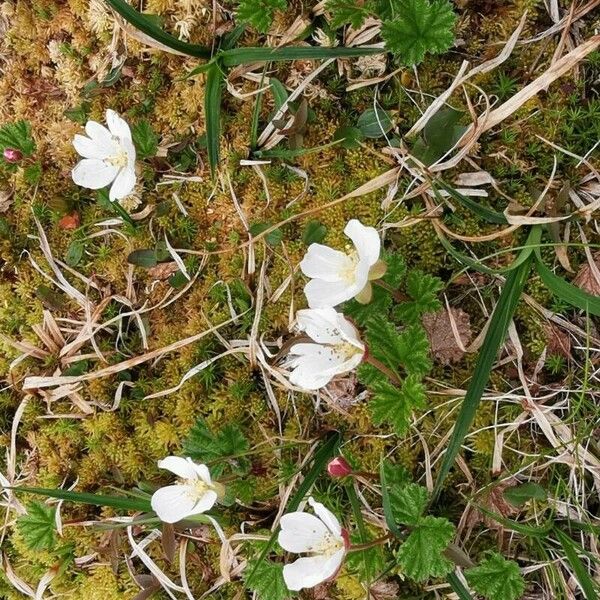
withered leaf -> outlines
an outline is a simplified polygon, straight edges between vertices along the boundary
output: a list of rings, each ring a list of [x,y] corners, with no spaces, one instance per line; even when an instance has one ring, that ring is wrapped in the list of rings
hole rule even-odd
[[[173,262],[160,263],[148,269],[148,274],[153,278],[159,280],[166,280],[172,275],[178,272],[179,268],[176,263],[177,262],[171,261]]]
[[[567,359],[571,357],[571,339],[568,333],[564,330],[549,322],[545,325],[545,329],[547,344],[547,353],[551,356],[562,356]]]
[[[459,346],[453,330],[452,322],[453,320],[464,348],[468,345],[472,336],[469,315],[461,309],[451,308],[451,317],[446,307],[434,312],[423,315],[422,322],[430,341],[430,352],[434,360],[444,365],[456,362],[462,358],[464,352]]]
[[[596,276],[590,264],[586,262],[585,264],[581,266],[573,282],[576,286],[593,295],[600,296],[600,281]],[[600,272],[600,254],[596,254],[594,258],[595,265]]]

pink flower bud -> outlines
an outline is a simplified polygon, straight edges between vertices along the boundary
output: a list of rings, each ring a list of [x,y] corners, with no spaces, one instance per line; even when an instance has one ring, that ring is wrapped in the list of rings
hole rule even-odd
[[[330,461],[327,466],[327,470],[328,474],[332,477],[344,477],[352,474],[353,470],[347,461],[343,457],[339,456]]]
[[[5,160],[10,163],[16,163],[22,160],[23,156],[22,152],[17,149],[11,148],[5,148],[3,154]]]

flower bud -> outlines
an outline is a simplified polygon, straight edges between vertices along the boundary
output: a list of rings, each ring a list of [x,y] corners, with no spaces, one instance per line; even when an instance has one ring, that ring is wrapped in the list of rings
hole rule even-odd
[[[343,477],[353,474],[353,469],[349,464],[342,456],[338,456],[330,461],[327,466],[327,471],[330,476],[335,478],[339,477]]]
[[[22,152],[20,150],[12,148],[5,148],[3,154],[5,160],[10,163],[16,163],[22,160],[23,156]]]

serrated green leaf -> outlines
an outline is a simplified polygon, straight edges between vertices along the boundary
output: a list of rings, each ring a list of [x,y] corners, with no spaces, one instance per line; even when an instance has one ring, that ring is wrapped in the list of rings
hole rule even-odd
[[[246,585],[257,594],[259,600],[286,600],[291,596],[283,578],[283,565],[266,560],[258,561],[249,561],[249,565],[244,571],[246,579]],[[252,575],[251,579],[249,574]]]
[[[139,158],[143,159],[153,157],[155,156],[158,148],[158,137],[149,122],[144,120],[132,127],[132,136]]]
[[[403,435],[409,428],[414,408],[423,408],[426,404],[425,387],[416,375],[409,375],[402,383],[401,388],[379,377],[373,382],[370,389],[373,393],[369,405],[373,418],[373,422],[377,425],[387,423],[393,426],[397,435]]]
[[[393,124],[389,115],[386,111],[380,108],[369,108],[361,114],[357,122],[357,129],[367,138],[378,138],[383,136],[391,130],[393,126]]]
[[[407,323],[417,323],[423,314],[429,312],[433,312],[441,308],[441,303],[438,297],[438,293],[443,289],[444,285],[441,279],[417,270],[413,270],[408,273],[406,280],[406,290],[413,300],[399,304],[394,311],[395,316],[399,319]]]
[[[456,18],[452,8],[452,4],[447,0],[400,0],[396,18],[383,23],[381,33],[387,49],[396,55],[400,62],[408,66],[419,64],[424,58],[426,53],[440,53],[445,51],[453,44],[454,38],[453,30]]]
[[[524,582],[519,567],[515,562],[507,560],[498,553],[492,553],[489,557],[478,566],[465,571],[465,575],[469,583],[476,592],[491,600],[516,600],[522,596],[525,588]]]
[[[326,5],[327,10],[332,14],[331,26],[335,29],[348,24],[356,29],[362,26],[364,21],[370,14],[368,3],[363,3],[362,5],[354,0],[327,0]]]
[[[454,536],[455,528],[447,519],[431,516],[425,516],[413,530],[398,551],[397,557],[404,573],[416,581],[425,581],[432,577],[441,577],[452,571],[454,564],[442,554]]]
[[[236,472],[244,471],[247,466],[247,461],[239,458],[232,462],[226,460],[244,453],[249,449],[249,442],[240,429],[232,424],[225,425],[220,431],[213,433],[203,419],[198,419],[183,443],[183,450],[184,454],[199,462],[209,463],[212,474],[217,477],[224,471],[226,464],[235,465]]]
[[[400,334],[400,344],[398,348],[399,361],[402,365],[409,375],[414,374],[414,375],[423,376],[431,370],[432,365],[429,356],[429,344],[426,332],[420,325],[412,325],[404,329]]]
[[[236,12],[237,20],[241,23],[245,23],[250,25],[260,33],[266,33],[269,29],[271,25],[276,11],[283,11],[287,8],[287,4],[286,0],[240,0]]]
[[[391,488],[390,495],[391,509],[396,522],[411,526],[416,526],[418,525],[427,505],[428,499],[428,494],[427,489],[415,483],[411,483],[404,485],[396,485]]]
[[[544,501],[548,497],[543,487],[536,483],[532,482],[528,482],[519,485],[507,488],[504,490],[503,495],[506,500],[515,506],[522,506],[530,500],[534,499]]]
[[[31,124],[27,121],[21,120],[10,123],[6,123],[0,127],[0,153],[9,148],[19,150],[25,156],[31,156],[35,151],[36,146],[31,133]]]
[[[20,516],[17,520],[17,527],[25,543],[30,550],[48,550],[52,549],[55,543],[55,524],[56,508],[37,502],[33,502],[27,506],[27,514]]]

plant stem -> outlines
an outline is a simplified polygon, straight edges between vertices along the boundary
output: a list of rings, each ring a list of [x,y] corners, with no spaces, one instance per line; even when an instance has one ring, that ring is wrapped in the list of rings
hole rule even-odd
[[[377,285],[390,293],[396,302],[405,302],[410,300],[410,297],[407,295],[394,288],[379,278],[378,280],[374,280],[370,283]]]
[[[363,361],[373,366],[389,378],[391,382],[397,385],[403,384],[399,378],[392,369],[388,367],[380,361],[368,353]]]
[[[366,543],[360,544],[353,544],[348,550],[348,552],[352,552],[365,550],[376,546],[385,544],[387,542],[392,538],[392,534],[386,534],[386,535]]]

